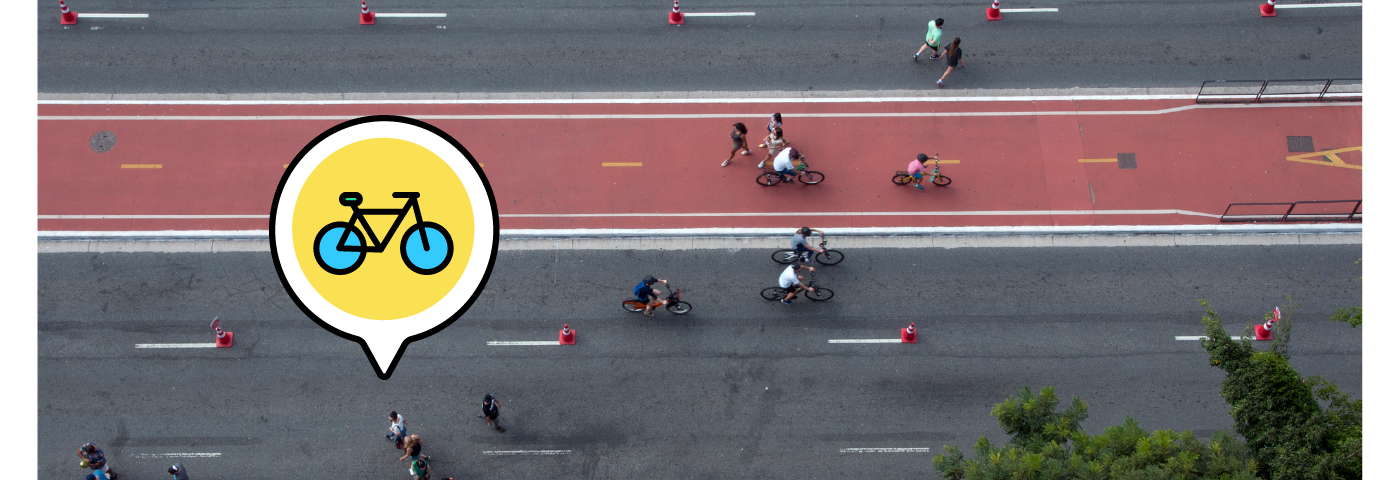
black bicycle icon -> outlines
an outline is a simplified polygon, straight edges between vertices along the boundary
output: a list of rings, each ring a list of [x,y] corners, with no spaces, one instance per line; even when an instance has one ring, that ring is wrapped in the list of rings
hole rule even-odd
[[[327,272],[337,275],[349,274],[360,267],[368,253],[382,253],[388,246],[394,234],[411,209],[414,215],[414,224],[405,230],[399,249],[405,265],[413,272],[424,275],[436,274],[447,266],[453,254],[453,242],[447,230],[437,223],[423,221],[418,200],[420,194],[416,192],[393,192],[392,197],[407,199],[403,207],[395,209],[362,209],[358,207],[363,201],[363,196],[355,192],[344,192],[339,197],[340,204],[352,208],[352,214],[349,222],[333,222],[323,227],[315,237],[313,250],[316,261]],[[377,238],[365,217],[367,215],[396,215],[396,219],[381,241]],[[364,233],[357,227],[357,223],[363,226]],[[367,232],[369,242],[364,241]]]

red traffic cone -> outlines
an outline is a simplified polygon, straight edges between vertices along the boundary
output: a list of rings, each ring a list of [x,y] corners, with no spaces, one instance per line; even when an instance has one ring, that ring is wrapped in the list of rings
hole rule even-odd
[[[1002,18],[999,7],[999,0],[993,0],[993,7],[986,9],[987,20],[994,21],[1001,20]]]
[[[1261,13],[1261,17],[1274,17],[1277,15],[1275,9],[1275,0],[1269,0],[1266,4],[1259,5],[1259,9]]]
[[[234,336],[233,332],[226,332],[221,329],[219,325],[220,320],[216,317],[211,323],[211,328],[216,332],[216,348],[227,348],[232,346]]]
[[[901,343],[917,343],[917,331],[914,326],[914,323],[911,322],[910,326],[901,331]]]
[[[575,332],[569,328],[568,324],[565,324],[563,328],[559,332],[559,345],[571,345],[575,344]]]
[[[375,14],[368,9],[366,2],[366,0],[362,0],[362,4],[360,16],[360,25],[373,25],[375,22]]]
[[[1255,333],[1255,340],[1262,341],[1273,340],[1272,331],[1273,325],[1282,317],[1277,306],[1274,313],[1274,318],[1269,319],[1264,325],[1254,325]]]
[[[684,15],[679,9],[679,0],[675,0],[674,3],[672,12],[669,15],[669,24],[674,25],[680,25],[684,23]]]
[[[72,25],[77,23],[77,13],[70,11],[63,0],[59,0],[61,13],[61,24],[66,25]]]

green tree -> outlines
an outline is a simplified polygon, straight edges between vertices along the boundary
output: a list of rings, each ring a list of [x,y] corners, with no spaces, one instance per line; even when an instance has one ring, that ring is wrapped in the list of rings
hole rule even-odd
[[[1330,382],[1316,376],[1302,379],[1284,356],[1274,351],[1256,351],[1250,340],[1232,340],[1213,311],[1202,301],[1207,310],[1203,319],[1208,335],[1201,343],[1209,354],[1210,364],[1228,373],[1222,385],[1222,396],[1230,404],[1236,432],[1243,436],[1259,463],[1260,477],[1276,479],[1361,479],[1361,400],[1353,400]]]
[[[1358,306],[1356,307],[1351,307],[1338,309],[1330,318],[1333,321],[1343,322],[1348,324],[1354,328],[1361,325],[1362,321],[1362,307]],[[1358,264],[1362,261],[1359,259],[1354,263]]]
[[[1027,387],[993,408],[991,414],[1013,439],[1004,447],[996,447],[985,437],[980,437],[973,449],[973,457],[968,460],[956,445],[944,445],[944,453],[933,458],[934,466],[949,480],[1081,480],[1173,480],[1182,479],[1242,480],[1254,479],[1254,461],[1248,458],[1245,445],[1227,432],[1216,432],[1209,443],[1201,443],[1192,433],[1161,430],[1148,433],[1129,417],[1122,424],[1106,428],[1103,434],[1095,436],[1085,433],[1079,425],[1087,416],[1087,406],[1076,397],[1065,410],[1056,412],[1059,402],[1052,387],[1046,386],[1035,395]]]

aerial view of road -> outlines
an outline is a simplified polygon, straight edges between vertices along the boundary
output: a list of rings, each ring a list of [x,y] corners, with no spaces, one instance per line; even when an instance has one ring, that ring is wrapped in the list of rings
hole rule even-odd
[[[1019,478],[1008,472],[1061,468],[977,448],[979,440],[1039,450],[1024,432],[1051,429],[1043,419],[1008,428],[1002,402],[1052,386],[1061,410],[1088,405],[1070,429],[1094,437],[1130,418],[1145,431],[1182,431],[1183,479],[1248,471],[1242,478],[1284,479],[1306,470],[1360,479],[1360,405],[1362,389],[1362,8],[1360,3],[1175,1],[835,2],[455,2],[442,0],[237,2],[65,0],[38,13],[38,431],[35,449],[39,478],[147,479],[352,478]],[[1271,446],[1296,436],[1316,439],[1309,456],[1284,458]],[[1248,460],[1228,468],[1191,456],[1211,450]],[[934,459],[952,444],[961,449],[967,469]],[[1088,440],[1067,434],[1050,442],[1078,455]],[[1274,353],[1232,354],[1226,343]]]

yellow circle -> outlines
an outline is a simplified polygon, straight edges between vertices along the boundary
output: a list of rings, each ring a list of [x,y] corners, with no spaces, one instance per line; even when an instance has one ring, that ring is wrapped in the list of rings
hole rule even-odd
[[[429,150],[409,141],[390,138],[373,138],[352,143],[327,156],[309,175],[296,200],[292,217],[292,236],[298,264],[308,281],[324,299],[346,313],[373,320],[394,320],[420,313],[437,303],[457,284],[471,256],[474,227],[471,202],[462,181],[447,163]],[[403,210],[409,199],[392,197],[395,192],[419,192],[418,208],[424,222],[437,223],[447,230],[453,242],[453,253],[447,266],[437,273],[424,275],[411,271],[401,256],[400,247],[405,231],[417,221],[411,209],[398,215],[365,215],[354,223],[369,244],[373,245],[372,234],[383,248],[383,252],[367,252],[359,268],[345,275],[330,274],[316,262],[314,240],[319,231],[329,223],[351,221],[352,209],[339,203],[343,192],[357,192],[363,196],[359,210],[388,209]],[[384,238],[399,215],[404,218],[386,242]]]

